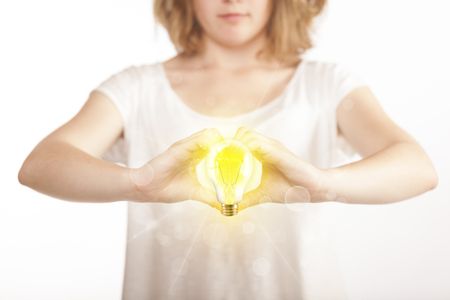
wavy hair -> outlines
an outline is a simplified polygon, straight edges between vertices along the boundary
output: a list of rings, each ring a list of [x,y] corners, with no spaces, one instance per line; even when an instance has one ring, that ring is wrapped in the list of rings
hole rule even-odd
[[[320,14],[324,8],[327,0],[272,0],[272,13],[266,26],[266,32],[268,40],[267,46],[258,54],[263,58],[269,59],[274,58],[279,61],[284,62],[288,62],[298,61],[299,56],[313,46],[310,35],[310,28],[313,22],[314,17]],[[194,54],[201,50],[202,29],[200,23],[196,20],[194,8],[191,0],[154,0],[153,9],[155,20],[159,23],[167,30],[168,34],[178,53],[182,53],[188,55]]]

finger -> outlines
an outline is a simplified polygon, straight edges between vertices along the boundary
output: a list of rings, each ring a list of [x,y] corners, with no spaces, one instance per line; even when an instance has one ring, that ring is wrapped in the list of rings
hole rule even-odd
[[[280,142],[272,138],[266,136],[253,130],[246,130],[241,132],[240,137],[240,141],[246,145],[253,153],[256,157],[261,158],[268,162],[275,164],[283,160],[291,161],[294,157],[293,153],[288,149]]]
[[[297,156],[280,143],[276,143],[264,141],[260,137],[252,136],[246,143],[247,147],[253,152],[255,157],[259,158],[262,162],[268,163],[283,173],[289,179],[296,178],[296,174],[303,173],[312,174],[316,168],[312,166],[308,163],[303,161]]]
[[[258,147],[251,149],[250,149],[249,145],[251,144],[254,148],[258,143],[253,140],[260,138],[259,137],[259,136],[255,134],[255,132],[245,127],[240,127],[236,132],[234,139],[238,140],[239,141],[249,148],[252,152],[258,151],[261,149],[257,149]]]
[[[271,199],[263,193],[259,189],[247,193],[244,197],[244,200],[239,203],[239,211],[241,211],[250,207],[255,206],[259,204],[261,204],[265,202],[268,202],[267,199]]]
[[[190,198],[190,199],[195,200],[208,205],[213,208],[215,208],[219,210],[221,209],[221,205],[219,201],[217,201],[216,195],[214,192],[207,190],[200,186],[194,185],[195,186],[191,189]]]
[[[198,131],[194,133],[189,136],[179,140],[172,144],[172,146],[176,146],[188,143],[188,142],[196,139],[203,135],[207,134],[211,134],[213,132],[217,132],[218,134],[218,130],[214,128],[205,128],[205,129]]]
[[[237,139],[241,142],[247,145],[252,141],[257,140],[255,141],[259,141],[260,144],[277,144],[277,142],[255,131],[245,127],[240,127],[236,133],[235,138],[236,139]]]
[[[280,149],[274,144],[254,135],[249,136],[243,136],[243,142],[253,154],[257,158],[266,162],[270,163],[275,164],[279,161],[282,156],[282,149]]]
[[[223,138],[218,130],[214,128],[209,128],[203,130],[173,144],[171,146],[169,149],[173,156],[177,159],[182,160],[190,158],[195,154],[198,154],[198,152],[205,152],[210,146],[223,140]]]
[[[255,139],[260,141],[262,143],[277,145],[278,145],[282,144],[278,141],[272,138],[266,136],[254,130],[247,129],[247,130],[241,132],[240,136],[240,140],[244,142],[246,142],[251,139]]]
[[[233,138],[239,140],[241,139],[244,134],[250,130],[250,129],[244,126],[242,126],[237,129]]]
[[[276,144],[278,142],[252,129],[245,127],[240,127],[237,131],[234,138],[242,142],[245,142],[252,138],[256,138],[262,141],[263,142]]]

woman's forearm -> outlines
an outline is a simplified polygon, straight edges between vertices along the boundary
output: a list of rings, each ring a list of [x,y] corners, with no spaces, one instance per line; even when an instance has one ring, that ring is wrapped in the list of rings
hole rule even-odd
[[[82,202],[111,202],[123,200],[134,200],[136,192],[135,187],[129,177],[129,169],[108,161],[97,158],[67,143],[58,141],[44,142],[36,147],[25,161],[18,175],[19,180],[22,184],[47,195],[64,200]]]
[[[438,179],[435,169],[428,157],[420,146],[416,144],[405,142],[400,142],[361,160],[349,164],[326,170],[321,190],[322,192],[316,201],[335,201],[348,203],[371,204],[381,204],[395,202],[407,199],[437,187]]]

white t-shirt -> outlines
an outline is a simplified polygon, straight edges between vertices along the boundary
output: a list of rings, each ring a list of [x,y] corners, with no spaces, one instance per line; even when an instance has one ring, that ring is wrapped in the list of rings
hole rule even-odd
[[[150,299],[260,299],[346,299],[345,288],[334,253],[321,223],[320,211],[327,203],[291,203],[293,199],[287,199],[288,204],[267,203],[245,209],[232,217],[221,216],[220,212],[195,200],[189,200],[173,204],[128,202],[127,242],[123,288],[123,299],[131,300]],[[278,140],[302,159],[320,168],[330,168],[356,159],[358,155],[342,137],[337,135],[336,108],[342,98],[357,86],[365,85],[365,80],[339,63],[303,59],[281,96],[251,112],[228,118],[211,117],[195,111],[182,101],[172,88],[161,62],[127,67],[103,81],[96,89],[107,95],[116,106],[124,120],[124,137],[117,140],[102,158],[131,167],[139,167],[167,149],[172,143],[206,127],[217,127],[226,135],[232,135],[237,127],[243,125]]]

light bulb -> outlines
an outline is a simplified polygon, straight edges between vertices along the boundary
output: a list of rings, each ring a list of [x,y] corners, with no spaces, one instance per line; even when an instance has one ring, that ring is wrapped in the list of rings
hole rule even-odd
[[[227,138],[221,142],[212,146],[205,158],[198,163],[196,167],[196,173],[198,181],[203,187],[216,193],[217,199],[221,204],[222,208],[222,214],[229,216],[236,215],[238,211],[238,203],[242,200],[245,193],[257,188],[260,184],[262,172],[262,166],[260,161],[254,157],[250,150],[242,143],[233,139]]]

